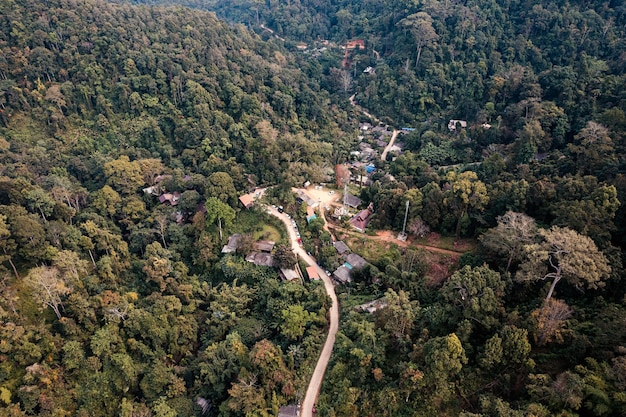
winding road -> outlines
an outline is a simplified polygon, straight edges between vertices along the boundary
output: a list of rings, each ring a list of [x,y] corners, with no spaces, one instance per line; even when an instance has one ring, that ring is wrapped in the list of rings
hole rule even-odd
[[[267,207],[269,213],[282,220],[285,225],[289,235],[293,251],[310,266],[314,267],[324,283],[325,289],[332,301],[329,318],[330,323],[329,328],[328,335],[313,373],[301,407],[300,417],[313,417],[312,411],[321,387],[322,382],[332,351],[334,344],[339,322],[339,312],[338,301],[334,290],[334,286],[331,279],[325,272],[316,262],[297,242],[296,232],[290,220],[284,214],[280,213],[272,207]]]
[[[356,103],[355,99],[356,93],[349,98],[350,103],[353,107],[374,121],[380,124],[380,120],[374,116],[365,109]],[[393,145],[400,131],[395,129],[394,129],[391,137],[389,142],[384,149],[381,155],[381,160],[386,161],[387,154]]]

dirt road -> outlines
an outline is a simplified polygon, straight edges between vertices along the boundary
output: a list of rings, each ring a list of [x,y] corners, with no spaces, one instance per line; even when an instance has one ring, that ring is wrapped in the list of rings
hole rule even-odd
[[[381,160],[386,162],[386,158],[387,154],[393,145],[399,133],[399,130],[394,130],[392,133],[391,139],[383,151],[381,155]]]
[[[331,279],[325,272],[316,262],[297,242],[296,233],[291,221],[283,214],[272,208],[268,207],[269,212],[283,221],[288,231],[294,252],[310,266],[314,267],[324,283],[325,289],[332,301],[331,308],[329,314],[329,328],[328,335],[313,373],[301,407],[300,417],[313,417],[312,410],[320,390],[322,382],[332,351],[334,344],[339,322],[339,312],[338,301],[334,290],[334,286]]]
[[[421,248],[431,252],[436,252],[438,253],[457,257],[462,255],[465,251],[455,251],[434,246],[405,241],[401,241],[397,239],[397,233],[389,231],[380,231],[375,235],[367,235],[331,225],[330,229],[334,232],[330,234],[341,233],[371,240],[393,243],[400,247],[407,248]]]

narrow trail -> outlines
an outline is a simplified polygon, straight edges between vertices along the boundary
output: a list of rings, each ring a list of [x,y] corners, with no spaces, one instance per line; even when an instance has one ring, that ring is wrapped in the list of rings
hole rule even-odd
[[[300,417],[313,417],[313,408],[320,390],[323,379],[333,348],[339,323],[339,309],[337,297],[334,290],[334,286],[331,279],[326,273],[306,251],[297,243],[296,232],[290,220],[285,215],[280,213],[272,207],[267,207],[268,211],[284,223],[288,231],[293,251],[310,266],[313,266],[324,283],[325,290],[331,299],[332,303],[329,313],[329,326],[328,335],[311,378],[304,398],[302,402],[300,413]]]

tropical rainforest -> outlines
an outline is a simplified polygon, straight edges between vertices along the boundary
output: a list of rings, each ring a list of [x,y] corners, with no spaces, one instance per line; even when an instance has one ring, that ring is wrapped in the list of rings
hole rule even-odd
[[[626,299],[624,262],[626,214],[626,5],[620,0],[444,0],[264,0],[105,1],[101,0],[2,0],[0,12],[0,414],[10,416],[277,416],[280,406],[301,401],[326,336],[330,301],[320,282],[283,282],[274,268],[254,265],[244,259],[258,238],[279,242],[275,257],[285,266],[296,265],[284,226],[261,208],[243,209],[237,197],[266,186],[268,203],[282,204],[301,226],[304,245],[329,268],[338,264],[331,237],[316,221],[307,226],[305,211],[290,190],[307,182],[332,182],[332,166],[350,161],[362,138],[359,123],[377,123],[351,104],[350,97],[392,129],[405,128],[402,149],[376,161],[371,185],[352,189],[375,210],[369,229],[402,230],[408,200],[408,232],[411,240],[434,234],[465,243],[466,250],[443,275],[435,273],[422,249],[389,245],[367,255],[367,266],[352,272],[352,283],[337,286],[342,321],[317,404],[318,416],[626,416]],[[244,241],[235,252],[222,255],[222,247],[235,232]],[[354,306],[383,297],[385,306],[370,314]],[[346,48],[346,42],[359,39],[363,47]]]

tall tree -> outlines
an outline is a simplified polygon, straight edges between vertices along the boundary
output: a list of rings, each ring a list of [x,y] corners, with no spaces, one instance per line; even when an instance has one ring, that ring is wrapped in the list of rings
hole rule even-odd
[[[17,249],[17,245],[13,239],[11,239],[11,234],[9,226],[6,222],[7,218],[5,215],[0,214],[0,249],[2,249],[2,253],[0,256],[0,262],[8,261],[16,277],[16,278],[20,278],[16,267],[12,259],[12,255],[15,251]]]
[[[486,266],[472,268],[468,266],[454,273],[441,289],[442,295],[452,308],[459,311],[462,318],[469,319],[481,324],[485,329],[491,329],[499,325],[499,319],[504,313],[505,282],[501,279],[500,274]]]
[[[31,289],[36,299],[40,301],[43,305],[51,308],[55,313],[59,321],[62,317],[61,311],[63,307],[62,301],[62,297],[68,294],[72,291],[57,268],[44,266],[31,269],[26,278],[26,283]]]
[[[216,197],[211,197],[207,199],[205,204],[206,210],[206,220],[208,224],[212,224],[217,220],[219,229],[220,240],[223,239],[222,226],[223,224],[228,225],[232,223],[236,216],[235,210],[228,205],[221,201]]]
[[[284,336],[291,340],[299,340],[303,335],[307,325],[316,316],[303,308],[302,304],[294,304],[282,310],[281,314],[283,321],[281,325],[281,331]]]
[[[408,16],[400,21],[399,24],[409,30],[415,39],[417,56],[416,57],[415,66],[417,69],[422,52],[423,47],[431,44],[439,38],[435,30],[432,25],[433,21],[432,17],[427,13],[422,11]]]
[[[502,254],[507,257],[507,262],[505,271],[508,272],[512,262],[521,260],[524,245],[530,244],[537,237],[537,227],[534,219],[527,215],[510,211],[497,218],[498,223],[496,227],[489,230],[479,237],[480,242],[488,249],[499,255]]]
[[[553,227],[549,229],[540,229],[539,234],[544,240],[540,242],[524,246],[527,256],[516,276],[516,281],[533,281],[551,279],[552,283],[545,300],[549,301],[558,282],[563,279],[577,288],[582,290],[585,286],[589,288],[597,288],[603,286],[603,280],[609,276],[611,269],[605,256],[598,249],[593,240],[568,228]]]
[[[457,222],[455,235],[457,239],[460,237],[462,220],[467,215],[470,208],[481,211],[485,206],[489,200],[485,184],[479,180],[477,174],[472,171],[468,171],[458,174],[451,170],[446,176],[447,183],[445,187],[444,196],[444,202],[452,211],[457,218]]]

